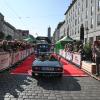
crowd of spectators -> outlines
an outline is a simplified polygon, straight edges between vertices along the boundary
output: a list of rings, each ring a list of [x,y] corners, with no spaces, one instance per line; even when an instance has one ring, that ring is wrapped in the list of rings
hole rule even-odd
[[[81,52],[81,51],[83,48],[83,44],[81,43],[76,44],[78,43],[68,43],[66,44],[65,45],[65,51],[74,52],[82,53]]]
[[[94,62],[95,62],[94,58],[93,54],[94,56],[93,52],[94,46],[95,48],[94,44],[95,42],[99,44],[100,47],[100,41],[98,40],[99,41],[94,41],[94,43],[90,43],[82,44],[81,42],[77,43],[67,43],[65,46],[65,51],[72,52],[73,53],[74,52],[75,53],[76,52],[81,54],[82,60],[88,60]],[[99,54],[98,53],[98,55],[99,55]]]
[[[27,49],[31,48],[33,45],[30,44],[25,41],[13,40],[8,40],[10,41],[0,39],[0,52],[14,52]]]
[[[92,62],[96,63],[96,76],[100,76],[100,40],[97,40],[92,43],[88,43],[84,44],[80,43],[79,44],[73,43],[67,43],[65,46],[65,51],[72,52],[76,52],[80,54],[81,54],[81,60],[91,61]]]
[[[89,50],[88,48],[89,52],[88,54],[86,51],[86,49],[84,45],[82,44],[84,43],[78,42],[76,43],[67,43],[65,46],[65,51],[66,51],[70,52],[75,53],[75,52],[81,54],[82,59],[88,59],[86,58],[91,59],[92,54],[92,50],[91,49]]]

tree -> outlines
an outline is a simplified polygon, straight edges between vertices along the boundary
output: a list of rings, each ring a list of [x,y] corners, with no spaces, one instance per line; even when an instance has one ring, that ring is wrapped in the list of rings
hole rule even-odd
[[[7,35],[6,38],[6,40],[12,40],[12,36],[11,35]]]
[[[84,43],[84,28],[83,23],[80,28],[80,41],[83,41]]]

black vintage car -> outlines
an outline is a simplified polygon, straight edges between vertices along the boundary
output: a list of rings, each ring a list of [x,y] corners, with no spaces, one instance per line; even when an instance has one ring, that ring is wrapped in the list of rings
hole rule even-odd
[[[36,75],[41,76],[60,76],[60,78],[63,74],[63,69],[62,65],[56,58],[51,55],[53,54],[48,53],[47,54],[43,54],[39,57],[35,59],[37,60],[33,61],[32,68],[32,76],[38,76]]]
[[[36,49],[36,55],[38,56],[42,54],[42,53],[46,53],[50,52],[50,45],[47,43],[38,43]]]

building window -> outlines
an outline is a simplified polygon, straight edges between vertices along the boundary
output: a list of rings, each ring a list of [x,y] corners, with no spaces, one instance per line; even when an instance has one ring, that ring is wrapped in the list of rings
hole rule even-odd
[[[93,0],[91,0],[91,5],[93,2]]]
[[[87,42],[87,38],[85,38],[85,45]]]
[[[77,25],[77,19],[75,19],[75,25]]]
[[[70,16],[70,10],[69,12],[69,18]]]
[[[86,20],[88,16],[88,11],[86,9]]]
[[[78,16],[79,14],[79,7],[78,9]]]
[[[76,2],[76,7],[75,7],[77,10],[77,4]]]
[[[100,36],[96,36],[96,40],[100,40]]]
[[[100,0],[98,0],[98,11],[100,11]]]
[[[100,14],[98,14],[97,17],[97,24],[99,27],[100,23]]]
[[[93,22],[94,24],[93,19],[94,18],[91,18],[91,26],[89,27],[93,28]]]
[[[78,25],[80,22],[80,17],[78,17]]]
[[[85,26],[87,29],[88,25],[88,21],[85,22]]]
[[[73,13],[74,11],[74,5],[73,7]]]
[[[93,14],[93,10],[94,10],[93,6],[91,6],[91,17]]]
[[[80,6],[80,2],[78,2],[78,6]]]
[[[75,17],[77,17],[76,12],[75,10]]]
[[[65,27],[64,29],[64,37],[65,35]]]
[[[78,8],[78,16],[80,13],[80,8]]]
[[[93,42],[93,37],[90,37],[89,39],[89,43],[92,44]]]
[[[79,25],[78,28],[78,35],[80,31],[79,30]]]
[[[83,2],[82,4],[82,13],[83,11]]]
[[[75,29],[75,36],[76,34],[76,27]]]
[[[88,6],[88,0],[86,0],[86,9]]]
[[[74,19],[74,13],[73,15],[73,21]]]
[[[73,34],[73,28],[72,30],[72,36]]]

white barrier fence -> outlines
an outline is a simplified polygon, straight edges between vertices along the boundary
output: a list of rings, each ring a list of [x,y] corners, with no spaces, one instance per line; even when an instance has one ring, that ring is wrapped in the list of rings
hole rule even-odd
[[[33,50],[35,49],[31,48],[26,50],[16,52],[14,53],[0,52],[0,71],[1,71],[8,68],[9,67],[10,67],[18,62],[22,60],[28,56],[35,51]]]
[[[59,55],[63,57],[67,60],[71,61],[72,62],[78,66],[81,66],[81,55],[78,53],[74,53],[66,51],[65,53],[65,50],[59,50]]]

